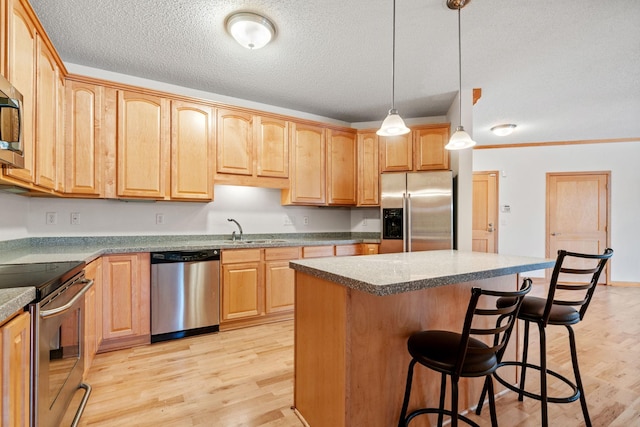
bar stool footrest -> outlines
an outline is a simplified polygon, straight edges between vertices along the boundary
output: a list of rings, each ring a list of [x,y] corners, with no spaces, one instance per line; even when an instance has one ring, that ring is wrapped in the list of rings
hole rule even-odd
[[[530,368],[541,372],[541,367],[533,364],[514,361],[509,361],[505,362],[501,362],[496,370],[493,374],[494,378],[504,386],[513,391],[533,399],[540,401],[542,400],[542,396],[525,390],[520,389],[520,387],[509,383],[498,375],[498,370],[504,366],[516,366]],[[580,393],[576,385],[570,380],[564,376],[554,371],[547,369],[548,374],[562,381],[570,387],[573,391],[572,395],[565,397],[555,397],[547,396],[547,401],[553,403],[570,403],[579,399]]]
[[[405,423],[406,426],[414,418],[419,415],[426,414],[443,414],[452,417],[454,412],[446,409],[441,410],[438,408],[422,408],[413,411],[406,416]],[[462,415],[458,414],[458,419],[474,427],[480,427],[477,423],[466,417]]]

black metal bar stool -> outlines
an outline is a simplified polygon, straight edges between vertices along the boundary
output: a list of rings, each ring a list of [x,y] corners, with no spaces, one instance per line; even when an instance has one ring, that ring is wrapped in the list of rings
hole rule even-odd
[[[502,385],[519,394],[518,400],[522,401],[525,396],[541,401],[542,426],[548,426],[548,403],[569,403],[580,399],[583,414],[586,426],[591,426],[584,390],[579,371],[575,337],[572,325],[579,323],[583,318],[591,300],[600,276],[608,260],[613,254],[613,249],[607,248],[602,255],[581,254],[559,250],[556,263],[551,277],[547,299],[543,298],[528,296],[523,299],[518,318],[525,322],[522,361],[511,361],[501,362],[499,366],[521,366],[520,386],[512,385],[500,377],[497,370],[493,375]],[[547,368],[545,329],[547,325],[563,325],[568,329],[570,347],[575,383],[564,376]],[[527,362],[528,353],[529,327],[532,322],[538,326],[540,338],[540,367]],[[572,395],[564,397],[549,397],[547,393],[547,374],[559,379],[572,389]],[[525,390],[526,373],[528,368],[540,371],[540,395]],[[487,389],[485,385],[475,414],[480,414]],[[501,297],[497,302],[497,308],[512,302]],[[584,275],[590,275],[588,283],[584,284]]]
[[[456,427],[459,419],[473,426],[479,425],[464,416],[458,414],[458,382],[460,377],[485,377],[485,386],[489,391],[492,426],[497,426],[492,378],[491,375],[496,369],[507,344],[515,322],[518,310],[524,297],[531,290],[531,279],[525,279],[520,290],[511,292],[486,290],[472,287],[470,301],[466,314],[463,328],[461,333],[437,330],[423,331],[412,334],[408,340],[408,350],[412,357],[408,370],[407,380],[403,404],[398,425],[404,427],[418,415],[431,413],[438,414],[438,426],[442,425],[444,415],[451,416],[451,426]],[[406,415],[410,398],[414,368],[417,363],[442,374],[439,408],[420,408]],[[492,300],[490,305],[478,303],[482,296],[497,297],[510,302],[497,308]],[[451,410],[444,409],[447,375],[451,376]],[[486,327],[482,324],[495,324],[488,316],[506,318],[506,322],[496,322],[494,327]]]

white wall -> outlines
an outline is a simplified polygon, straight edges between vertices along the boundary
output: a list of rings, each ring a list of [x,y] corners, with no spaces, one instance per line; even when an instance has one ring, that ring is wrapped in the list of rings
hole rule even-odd
[[[19,239],[28,237],[28,230],[27,215],[29,204],[29,198],[17,195],[6,193],[0,193],[0,241]]]
[[[610,193],[611,197],[611,247],[615,250],[611,265],[611,280],[615,282],[640,282],[640,166],[640,142],[550,146],[515,148],[503,148],[474,150],[473,171],[499,170],[499,205],[511,205],[511,213],[500,213],[499,253],[541,257],[545,255],[546,172],[611,171]]]

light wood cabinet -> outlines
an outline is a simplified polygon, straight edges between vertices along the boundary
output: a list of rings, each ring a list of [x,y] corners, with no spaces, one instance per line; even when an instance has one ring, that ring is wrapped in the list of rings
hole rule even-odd
[[[364,255],[364,248],[362,244],[358,243],[359,244],[355,244],[335,245],[335,256],[347,256]]]
[[[213,107],[200,104],[177,101],[171,101],[171,199],[202,200],[213,200],[214,170],[214,159],[215,153],[214,134],[215,119]]]
[[[103,314],[102,287],[103,262],[100,257],[87,265],[84,270],[86,279],[94,280],[93,286],[89,289],[85,295],[84,337],[84,372],[83,377],[86,378],[96,353],[100,347],[103,333],[102,328],[103,323],[102,318]]]
[[[2,168],[2,174],[10,179],[16,179],[28,184],[35,182],[35,131],[36,79],[37,35],[36,28],[27,9],[20,0],[6,0],[6,39],[6,77],[23,96],[22,121],[24,160],[24,167],[20,169],[10,168]]]
[[[57,190],[57,161],[59,156],[58,149],[58,139],[61,123],[59,115],[59,96],[62,83],[54,55],[44,43],[42,39],[37,37],[37,64],[36,91],[37,101],[36,106],[35,151],[35,185],[53,190]]]
[[[327,196],[327,203],[330,205],[356,205],[357,189],[356,183],[357,177],[357,153],[356,134],[352,132],[339,131],[331,129],[327,131]]]
[[[102,294],[103,322],[103,340],[98,351],[105,351],[130,347],[134,345],[146,344],[150,343],[150,253],[134,253],[130,254],[107,255],[103,257],[103,290]]]
[[[222,251],[221,321],[222,322],[242,318],[258,316],[265,310],[262,303],[263,291],[262,258],[260,249],[240,249],[242,250]]]
[[[392,137],[380,137],[380,152],[381,172],[439,170],[449,170],[449,153],[444,148],[449,138],[449,123],[443,124],[432,124],[413,127],[410,133],[404,135]]]
[[[118,91],[117,96],[118,107],[117,120],[117,196],[125,198],[146,198],[163,199],[167,194],[167,185],[169,173],[170,149],[169,133],[170,125],[169,101],[165,98],[129,91]]]
[[[414,146],[414,163],[416,171],[433,170],[449,170],[449,152],[444,148],[447,144],[449,139],[449,124],[440,125],[421,127],[413,130]]]
[[[29,395],[31,366],[30,361],[30,313],[22,312],[4,324],[0,329],[0,342],[2,346],[0,353],[0,384],[2,395],[0,402],[0,425],[9,427],[29,425],[29,418],[30,402]]]
[[[259,116],[252,113],[239,110],[227,109],[219,109],[217,115],[217,153],[216,182],[227,184],[269,187],[274,188],[284,188],[288,187],[289,165],[289,126],[287,121],[275,118]]]
[[[292,312],[294,307],[295,271],[289,267],[289,260],[300,259],[300,248],[296,247],[286,247],[284,248],[265,248],[265,311],[267,314],[281,312]]]
[[[380,202],[380,176],[378,135],[374,132],[364,132],[358,134],[358,139],[357,152],[358,156],[357,167],[358,172],[357,181],[357,206],[379,206]]]
[[[104,87],[67,79],[66,84],[65,137],[65,179],[64,192],[68,194],[92,196],[104,196],[103,175],[103,159],[106,153],[103,152],[103,127]]]
[[[292,122],[290,126],[290,171],[289,188],[282,191],[282,205],[326,205],[326,150],[325,129],[322,127]]]
[[[335,245],[325,245],[323,246],[311,246],[302,248],[302,257],[305,258],[330,257],[335,255]]]
[[[289,269],[288,264],[289,260],[300,258],[300,247],[284,247],[279,248],[223,250],[221,260],[222,267],[221,282],[221,315],[220,330],[226,330],[293,318],[293,300],[294,278],[293,270]]]
[[[377,244],[363,243],[362,245],[363,249],[362,250],[364,255],[374,255],[379,253],[379,244]]]

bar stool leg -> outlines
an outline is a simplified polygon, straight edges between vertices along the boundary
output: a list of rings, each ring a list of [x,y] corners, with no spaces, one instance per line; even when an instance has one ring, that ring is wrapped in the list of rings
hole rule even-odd
[[[572,327],[568,325],[565,325],[569,332],[570,347],[572,359],[572,363],[576,380],[576,385],[579,391],[580,395],[580,401],[586,426],[591,427],[591,424],[586,401],[586,398],[579,370],[577,355],[575,336]]]
[[[538,323],[540,338],[540,368],[541,406],[541,417],[542,415],[541,423],[542,427],[548,427],[548,407],[547,384],[546,348],[546,338],[544,325]]]
[[[405,420],[407,412],[412,384],[413,373],[414,367],[417,362],[415,359],[412,359],[409,365],[406,385],[404,398],[399,420],[398,425],[400,427],[406,427],[406,423]]]
[[[483,391],[488,389],[489,397],[490,413],[491,419],[491,423],[492,427],[497,427],[498,425],[496,410],[495,401],[493,382],[491,376],[486,376],[485,385]]]
[[[452,399],[451,406],[451,427],[458,427],[458,379],[452,377],[452,388],[451,401]],[[437,425],[442,426],[442,424],[440,423]],[[439,419],[440,421],[440,416]]]
[[[518,401],[523,401],[523,397],[524,397],[523,393],[525,385],[526,371],[526,367],[528,356],[529,332],[529,321],[525,321],[524,337],[522,359],[522,369],[520,383],[520,392],[518,397]]]
[[[446,374],[442,373],[441,381],[441,385],[439,405],[440,412],[438,415],[438,426],[442,426],[443,422],[444,412],[443,414],[445,402],[446,388]],[[453,381],[452,379],[452,383],[453,385]]]

